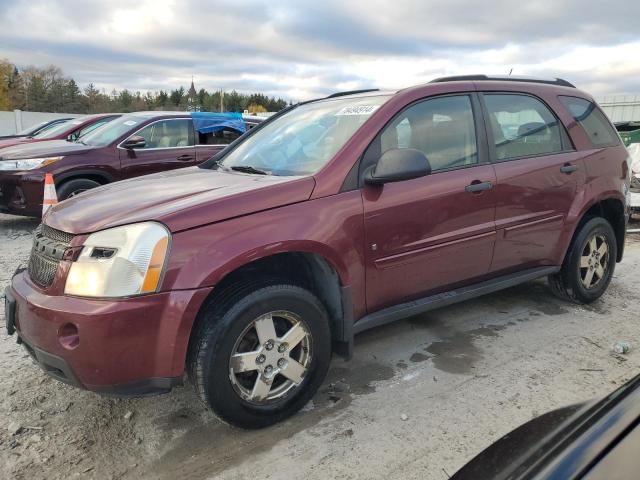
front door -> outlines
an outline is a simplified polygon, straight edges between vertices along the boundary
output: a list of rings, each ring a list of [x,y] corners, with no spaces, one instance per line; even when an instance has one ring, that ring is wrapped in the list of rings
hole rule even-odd
[[[479,104],[473,94],[438,97],[421,101],[406,108],[381,132],[364,157],[373,149],[378,154],[392,148],[414,148],[424,152],[431,165],[432,173],[425,177],[394,183],[388,183],[381,187],[363,186],[365,234],[367,307],[369,312],[395,304],[446,290],[479,278],[488,273],[493,253],[495,237],[495,202],[493,188],[495,177],[493,167],[486,162],[484,130],[476,128],[481,120]]]
[[[578,184],[584,182],[584,169],[580,154],[574,150],[562,124],[545,104],[539,99],[530,95],[510,93],[484,93],[483,98],[490,142],[489,154],[495,168],[497,180],[495,191],[497,200],[496,219],[497,236],[495,253],[491,268],[492,273],[503,273],[545,265],[554,265],[558,263],[560,239],[566,219],[578,189]]]
[[[192,166],[197,163],[194,142],[193,127],[191,119],[179,118],[172,118],[153,122],[131,135],[144,137],[146,143],[143,148],[127,149],[119,148],[123,178],[129,178],[167,170]]]

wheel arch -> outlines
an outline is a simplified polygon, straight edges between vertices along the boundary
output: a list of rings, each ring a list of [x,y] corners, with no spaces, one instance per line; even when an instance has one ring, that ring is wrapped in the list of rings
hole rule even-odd
[[[199,330],[199,324],[205,317],[204,312],[213,302],[224,301],[224,296],[233,291],[235,286],[251,283],[258,285],[274,282],[289,283],[306,289],[319,298],[329,314],[331,333],[335,351],[347,357],[351,355],[353,341],[352,340],[353,311],[350,286],[345,285],[345,279],[337,265],[324,255],[318,253],[301,250],[295,250],[270,254],[244,263],[221,275],[212,290],[202,304],[189,333],[189,349],[193,343],[194,337]]]
[[[85,169],[81,170],[75,170],[60,174],[54,175],[54,180],[57,188],[59,188],[65,183],[72,180],[83,179],[93,180],[103,185],[115,181],[112,175],[100,170],[92,169]]]
[[[616,245],[617,249],[616,262],[620,262],[623,256],[626,232],[626,218],[624,202],[616,197],[605,197],[596,200],[584,208],[579,218],[573,231],[571,239],[565,251],[565,255],[569,250],[582,226],[590,218],[595,216],[605,218],[611,225],[614,231],[616,238]]]

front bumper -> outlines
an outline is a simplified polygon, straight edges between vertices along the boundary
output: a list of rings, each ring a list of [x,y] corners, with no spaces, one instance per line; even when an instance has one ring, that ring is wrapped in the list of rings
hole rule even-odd
[[[0,172],[0,212],[29,216],[40,217],[42,210],[43,197],[44,189],[44,174],[40,173],[10,172]]]
[[[135,396],[166,392],[182,381],[191,327],[201,305],[211,288],[160,293],[118,300],[99,300],[47,295],[30,281],[25,271],[14,277],[7,296],[14,298],[15,326],[19,338],[31,355],[47,374],[63,382],[100,393],[121,396]],[[79,341],[72,348],[62,340],[64,332],[68,332],[70,325],[76,328]]]

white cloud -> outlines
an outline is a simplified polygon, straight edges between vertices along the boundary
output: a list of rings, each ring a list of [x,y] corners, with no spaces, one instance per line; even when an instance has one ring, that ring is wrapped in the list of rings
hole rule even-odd
[[[101,88],[168,89],[188,84],[193,73],[198,87],[259,91],[301,101],[336,90],[371,87],[396,89],[427,81],[437,76],[465,73],[509,73],[565,77],[595,94],[640,92],[640,34],[637,29],[640,2],[630,2],[612,8],[600,0],[551,0],[516,4],[503,0],[479,4],[471,0],[374,0],[276,1],[144,0],[134,3],[127,0],[85,0],[80,7],[72,0],[18,0],[0,5],[0,53],[19,65],[55,63],[82,85],[92,81]]]

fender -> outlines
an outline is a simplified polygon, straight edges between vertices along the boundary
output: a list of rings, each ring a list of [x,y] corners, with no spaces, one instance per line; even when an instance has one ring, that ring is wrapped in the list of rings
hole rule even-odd
[[[620,202],[624,210],[625,199],[619,190],[612,189],[604,191],[596,196],[586,196],[586,189],[582,189],[577,195],[567,217],[563,234],[557,253],[558,265],[562,264],[573,239],[582,220],[587,212],[596,205],[606,200],[614,200]],[[620,261],[622,256],[622,249],[618,248],[618,261]]]
[[[162,290],[182,290],[211,287],[217,284],[230,273],[257,260],[283,253],[301,253],[314,254],[325,259],[337,274],[343,287],[351,287],[356,318],[365,311],[364,280],[364,232],[362,199],[359,191],[351,191],[335,195],[290,205],[174,233],[172,239],[171,252],[162,285]]]
[[[64,173],[54,174],[54,177],[57,188],[63,183],[68,180],[76,178],[97,177],[103,180],[103,184],[110,183],[120,180],[110,173],[102,169],[81,169],[65,171]]]

